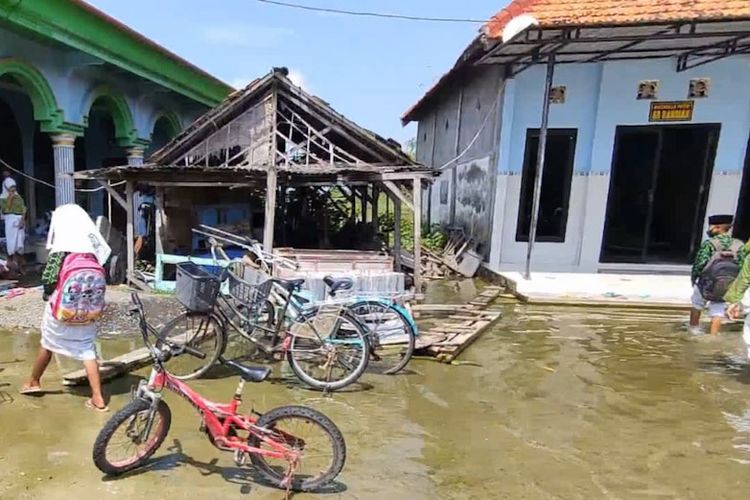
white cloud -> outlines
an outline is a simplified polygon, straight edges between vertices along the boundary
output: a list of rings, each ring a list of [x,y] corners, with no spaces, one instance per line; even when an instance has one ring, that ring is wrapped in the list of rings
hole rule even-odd
[[[203,37],[206,42],[227,47],[232,47],[251,48],[255,49],[262,48],[268,48],[277,46],[286,39],[294,36],[294,31],[290,29],[266,26],[260,26],[241,24],[225,24],[227,25],[211,26],[206,28],[203,32]]]

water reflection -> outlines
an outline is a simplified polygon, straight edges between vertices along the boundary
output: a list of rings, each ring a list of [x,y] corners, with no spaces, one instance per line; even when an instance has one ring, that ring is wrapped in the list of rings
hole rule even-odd
[[[363,380],[371,389],[328,397],[284,383],[248,385],[247,404],[261,410],[292,403],[314,406],[334,418],[346,436],[349,454],[339,490],[318,497],[347,498],[746,498],[750,479],[750,372],[743,358],[739,331],[729,327],[720,339],[693,338],[684,331],[684,314],[658,312],[544,308],[508,304],[502,321],[462,357],[470,365],[448,366],[429,361],[416,361],[407,376],[391,377],[368,374]],[[173,430],[148,471],[105,483],[90,462],[90,445],[106,417],[83,411],[83,395],[65,393],[36,399],[15,397],[15,388],[26,374],[37,339],[17,333],[0,333],[0,386],[13,400],[0,405],[0,428],[11,429],[0,446],[0,497],[93,498],[112,493],[128,498],[152,491],[156,480],[162,495],[183,496],[188,486],[193,497],[252,493],[253,498],[279,498],[279,493],[253,482],[252,472],[236,468],[229,457],[214,450],[196,430],[198,420],[189,407],[177,398],[166,396],[173,412]],[[200,380],[193,386],[213,399],[228,399],[236,381],[231,377]],[[112,408],[123,406],[136,375],[108,385]],[[131,339],[105,343],[104,349],[129,349]],[[47,385],[59,390],[60,369],[52,369]],[[289,375],[278,365],[273,377],[283,380]]]

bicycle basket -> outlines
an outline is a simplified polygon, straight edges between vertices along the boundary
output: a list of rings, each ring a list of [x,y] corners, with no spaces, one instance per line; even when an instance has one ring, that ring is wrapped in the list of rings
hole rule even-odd
[[[273,284],[273,280],[269,279],[257,285],[252,285],[233,273],[228,272],[228,292],[230,297],[247,307],[253,309],[263,306],[270,294]]]
[[[219,279],[213,274],[200,266],[190,262],[177,264],[176,281],[176,294],[178,301],[190,311],[195,312],[208,312],[212,310],[220,287]]]

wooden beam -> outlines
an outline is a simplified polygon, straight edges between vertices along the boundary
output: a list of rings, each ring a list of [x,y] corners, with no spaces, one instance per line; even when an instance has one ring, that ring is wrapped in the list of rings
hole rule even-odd
[[[417,173],[411,172],[405,171],[407,172],[388,172],[380,174],[380,178],[384,181],[406,180],[408,181],[412,180],[416,175],[426,181],[431,181],[435,178],[431,173],[427,172],[423,172]]]
[[[282,90],[281,94],[287,99],[304,111],[322,122],[326,127],[330,127],[335,131],[346,139],[354,143],[360,149],[365,151],[382,161],[387,161],[387,155],[375,150],[367,144],[367,139],[363,139],[353,136],[339,124],[335,122],[337,118],[328,117],[324,116],[314,109],[312,105],[308,105],[307,98],[301,95],[296,96]]]
[[[112,186],[108,184],[108,182],[103,180],[97,179],[97,181],[100,185],[104,187],[108,194],[117,201],[117,202],[123,209],[127,210],[127,206],[126,202],[122,197]],[[109,214],[110,220],[111,218],[111,214]]]
[[[164,254],[163,242],[162,238],[166,220],[165,212],[164,191],[161,187],[156,189],[155,204],[155,252],[158,254]]]
[[[378,224],[379,196],[380,198],[379,190],[377,186],[373,185],[372,188],[372,193],[371,216],[371,220],[373,223],[375,230],[377,231]]]
[[[383,181],[383,185],[399,200],[412,210],[414,210],[414,205],[407,195],[392,181]]]
[[[395,271],[401,272],[402,268],[401,241],[401,200],[397,197],[393,199],[394,203],[394,244],[393,248],[394,258],[394,263]]]
[[[421,274],[421,236],[422,214],[422,187],[420,177],[415,177],[413,181],[413,214],[414,218],[413,223],[413,235],[414,247],[413,251],[414,259],[414,284],[416,292],[420,294],[422,281]]]
[[[127,261],[127,277],[128,283],[133,283],[134,279],[135,261],[134,245],[135,241],[134,232],[134,210],[133,203],[134,181],[126,181],[126,203],[125,208],[127,216],[126,237]]]
[[[277,183],[277,172],[272,166],[267,173],[265,208],[264,234],[263,243],[265,252],[271,253],[273,250],[273,245],[276,201]]]

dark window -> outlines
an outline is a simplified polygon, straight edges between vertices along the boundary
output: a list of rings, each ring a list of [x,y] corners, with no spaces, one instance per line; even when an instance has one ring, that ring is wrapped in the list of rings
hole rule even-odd
[[[537,227],[536,241],[545,242],[564,242],[568,215],[569,201],[577,136],[577,129],[549,129],[547,139],[545,166],[542,180],[539,216]],[[521,193],[517,226],[516,241],[528,241],[533,199],[534,179],[536,171],[539,140],[539,129],[528,129],[522,177]]]

